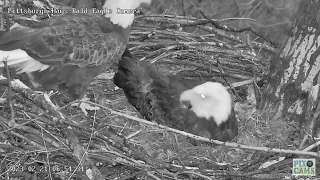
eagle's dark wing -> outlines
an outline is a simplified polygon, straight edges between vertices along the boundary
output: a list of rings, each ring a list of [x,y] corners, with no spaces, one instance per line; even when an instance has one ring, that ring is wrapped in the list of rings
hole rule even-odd
[[[224,141],[228,141],[234,138],[238,133],[238,126],[232,110],[228,120],[218,126],[213,119],[207,119],[203,117],[199,117],[191,110],[180,103],[180,97],[181,93],[199,84],[199,82],[188,80],[184,81],[183,77],[173,76],[166,76],[157,71],[155,67],[147,61],[140,61],[132,57],[128,51],[125,51],[122,59],[119,63],[118,70],[114,77],[114,83],[121,88],[122,88],[130,104],[132,104],[146,119],[154,121],[158,123],[163,124],[198,135],[210,138]]]
[[[0,37],[0,50],[7,51],[18,49],[25,51],[29,56],[43,64],[50,65],[77,65],[80,67],[86,67],[97,66],[101,64],[110,62],[114,56],[121,56],[127,43],[128,37],[121,33],[124,31],[118,26],[111,23],[109,19],[98,15],[76,14],[69,14],[65,15],[55,16],[49,20],[40,22],[35,24],[30,27],[15,27],[10,32],[6,33]]]
[[[122,59],[119,63],[118,70],[114,77],[114,83],[118,86],[123,89],[129,102],[144,116],[148,119],[161,123],[172,125],[177,124],[172,122],[166,121],[173,114],[180,117],[176,117],[175,119],[181,118],[182,113],[183,109],[179,110],[180,114],[174,113],[175,109],[173,108],[180,108],[179,97],[179,92],[177,92],[177,88],[172,88],[172,84],[170,84],[170,79],[160,73],[148,62],[144,61],[140,61],[132,57],[128,51],[125,51],[124,55]]]

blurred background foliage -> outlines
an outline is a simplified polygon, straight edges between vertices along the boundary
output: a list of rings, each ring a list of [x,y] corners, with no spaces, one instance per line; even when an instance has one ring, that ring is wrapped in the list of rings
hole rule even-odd
[[[280,44],[284,41],[288,34],[288,31],[292,25],[294,18],[301,0],[153,0],[151,7],[143,7],[155,14],[168,14],[180,16],[191,16],[199,18],[203,18],[199,10],[200,8],[206,16],[210,18],[219,20],[229,18],[240,18],[236,20],[223,21],[223,24],[235,28],[245,28],[250,27],[260,34],[265,35],[272,41]],[[195,28],[193,29],[188,29],[188,31],[199,31]],[[244,34],[244,36],[248,33]]]
[[[223,21],[224,24],[234,28],[245,28],[250,27],[260,34],[268,37],[272,41],[281,44],[287,36],[294,19],[296,13],[301,0],[152,0],[152,6],[143,6],[143,8],[149,10],[150,13],[155,14],[167,14],[181,16],[191,16],[199,18],[205,18],[200,14],[199,8],[209,18],[220,20],[228,18],[239,18],[234,20]],[[104,0],[50,0],[54,3],[62,4],[75,7],[89,7],[98,1],[102,5]],[[187,31],[191,32],[196,31],[201,34],[197,28],[188,28]]]

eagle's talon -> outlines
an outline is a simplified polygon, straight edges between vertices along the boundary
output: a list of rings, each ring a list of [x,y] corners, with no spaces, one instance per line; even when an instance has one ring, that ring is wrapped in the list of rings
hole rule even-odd
[[[57,92],[55,92],[52,90],[50,90],[48,94],[49,96],[50,97],[54,95],[55,94],[57,94]]]
[[[41,91],[35,90],[34,93],[39,96],[40,95],[48,94],[47,95],[49,96],[47,97],[52,97],[54,95],[58,93],[59,92],[52,91],[54,90],[46,91]]]
[[[4,98],[0,98],[0,104],[4,104],[6,101],[6,99]]]
[[[87,117],[88,113],[87,110],[91,111],[96,110],[100,110],[100,107],[92,106],[88,103],[84,102],[87,101],[89,101],[89,98],[86,97],[82,99],[81,102],[79,102],[71,104],[71,106],[75,107],[73,106],[75,106],[80,108]]]
[[[45,93],[43,91],[39,91],[35,90],[34,93],[38,95],[41,95]]]

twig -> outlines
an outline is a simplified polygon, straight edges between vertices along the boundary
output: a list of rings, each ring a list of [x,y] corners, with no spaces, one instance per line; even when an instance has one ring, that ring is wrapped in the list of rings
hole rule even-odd
[[[304,137],[301,143],[300,144],[299,149],[302,149],[305,144],[309,138],[310,137],[314,140],[313,138],[317,131],[315,128],[318,120],[319,122],[320,110],[319,93],[320,89],[320,85],[318,84],[316,84],[316,85],[312,87],[308,96],[307,103],[306,113],[306,117],[307,121],[304,124],[303,129],[304,133]]]
[[[65,118],[62,113],[58,111],[58,109],[51,101],[48,95],[44,93],[43,96],[40,95],[36,93],[24,84],[19,80],[17,79],[13,79],[11,82],[10,80],[11,86],[14,90],[18,92],[40,106],[42,108],[48,111],[49,111],[52,116],[56,117],[56,121],[58,119],[65,119]],[[8,79],[6,79],[0,78],[0,85],[2,84],[7,86],[8,82]]]
[[[231,85],[225,77],[222,77],[224,80],[228,85],[232,91],[240,101],[244,101],[242,97],[240,96],[232,85],[232,83]],[[224,73],[223,69],[221,67],[219,59],[217,60],[217,64],[218,70],[221,72],[219,73]]]
[[[87,153],[81,144],[78,138],[73,131],[72,128],[66,128],[62,130],[64,135],[68,138],[68,144],[71,150],[72,150],[72,154],[75,158],[79,164],[78,165],[82,164],[85,169],[85,171],[89,171],[91,172],[90,176],[93,177],[98,180],[104,180],[104,178],[100,171],[97,168],[94,163],[90,160],[88,155]],[[88,176],[90,175],[88,174],[87,174]]]
[[[232,83],[232,86],[235,87],[239,87],[248,85],[254,82],[254,80],[253,79],[249,79],[247,80],[246,80],[239,82]],[[257,78],[258,82],[261,78]]]
[[[288,150],[275,148],[259,147],[237,144],[238,143],[223,142],[202,137],[198,136],[175,129],[162,125],[142,119],[125,114],[120,112],[114,111],[106,107],[89,101],[85,101],[85,102],[104,109],[108,110],[110,113],[118,115],[139,122],[150,125],[176,133],[180,134],[193,139],[200,141],[214,144],[221,145],[231,148],[238,148],[242,149],[259,151],[268,152],[280,153],[289,154],[294,154],[311,156],[315,157],[320,158],[320,154],[319,154],[315,152],[309,152],[293,150]]]
[[[205,20],[200,20],[196,21],[186,24],[173,24],[161,27],[162,29],[173,28],[186,27],[204,25],[210,23],[215,27],[218,29],[220,29],[229,32],[236,32],[241,33],[247,31],[251,32],[265,41],[270,43],[272,46],[277,47],[277,44],[266,38],[266,36],[263,36],[258,33],[255,31],[250,27],[237,29],[235,28],[226,27],[225,25],[221,25],[216,22],[220,21],[222,20],[219,20],[207,19]],[[239,18],[233,18],[233,20],[237,19]]]
[[[151,178],[155,179],[156,180],[162,180],[150,172],[147,172],[147,175]]]
[[[90,135],[89,141],[87,147],[86,146],[85,151],[82,156],[77,166],[71,174],[68,179],[69,180],[70,180],[75,173],[76,173],[77,169],[81,167],[86,154],[87,154],[89,148],[92,141],[92,138],[94,134],[94,128],[92,128]],[[94,114],[94,118],[93,122],[92,127],[95,127],[96,117],[96,110]]]
[[[302,150],[305,151],[307,152],[320,145],[320,141],[317,141],[317,142],[311,145],[304,149]]]
[[[257,77],[255,65],[254,67],[253,65],[251,66],[253,78],[254,89],[257,105],[257,107],[261,99],[262,95],[262,94],[257,84]]]
[[[47,142],[43,139],[45,138],[42,138],[43,140],[44,147],[46,151],[46,159],[48,166],[49,164],[48,168],[49,174],[49,178],[52,179],[51,168],[50,164],[49,155],[46,143]],[[43,130],[41,127],[41,133],[42,137],[44,137]]]
[[[13,121],[14,119],[15,114],[14,111],[12,104],[12,97],[11,78],[9,68],[7,64],[7,60],[6,57],[3,61],[6,72],[7,77],[8,81],[8,88],[7,101],[10,111],[10,121]]]
[[[204,19],[199,19],[191,17],[180,16],[170,15],[166,15],[162,16],[158,15],[149,15],[144,18],[148,21],[161,22],[163,22],[167,24],[169,23],[176,28],[184,26],[194,26],[198,28],[202,29],[208,32],[213,33],[222,37],[236,42],[239,43],[246,44],[241,39],[236,37],[236,36],[229,35],[225,33],[220,32],[214,28],[213,28],[209,26],[205,26],[208,22],[209,24],[211,20],[216,22],[220,22],[228,20],[253,20],[249,18],[235,18],[221,19],[223,20],[217,19],[210,19],[212,20]],[[254,41],[251,41],[252,45],[256,48],[265,50],[269,52],[275,53],[276,52],[274,47],[268,46],[267,44]],[[164,28],[163,25],[160,29],[160,30]],[[134,28],[138,28],[135,25]],[[169,26],[171,25],[166,25]]]
[[[195,175],[200,177],[204,179],[211,180],[212,180],[210,177],[203,175],[202,174],[191,171],[184,171],[178,174],[186,174]]]

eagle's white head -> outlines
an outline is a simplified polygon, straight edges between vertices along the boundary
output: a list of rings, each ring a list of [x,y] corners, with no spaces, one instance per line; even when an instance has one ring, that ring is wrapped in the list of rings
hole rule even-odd
[[[213,82],[206,82],[206,83],[196,86],[192,89],[184,91],[180,96],[180,103],[186,103],[184,102],[190,103],[190,108],[198,117],[202,117],[208,119],[208,120],[212,117],[218,126],[223,122],[227,121],[232,109],[232,100],[231,96],[225,87],[221,83]]]
[[[106,12],[110,12],[111,9],[112,11],[112,13],[108,13],[104,15],[109,18],[110,18],[113,23],[118,25],[124,28],[126,28],[132,24],[134,19],[134,10],[138,8],[142,3],[151,4],[151,1],[153,0],[106,0],[106,1],[103,7],[105,11]]]

